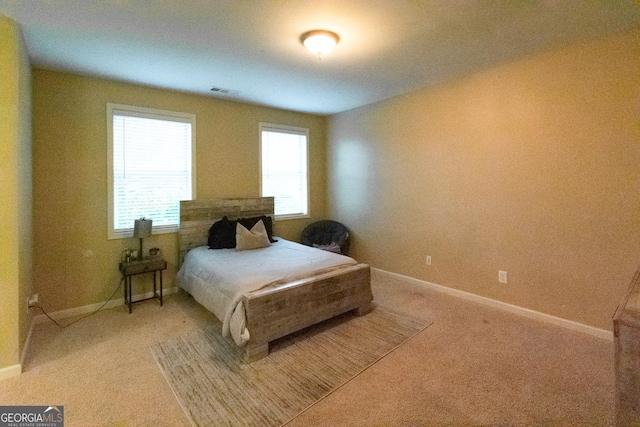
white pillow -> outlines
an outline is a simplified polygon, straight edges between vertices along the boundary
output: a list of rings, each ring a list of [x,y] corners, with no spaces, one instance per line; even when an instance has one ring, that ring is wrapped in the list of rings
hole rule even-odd
[[[238,251],[261,248],[270,246],[270,242],[263,221],[260,220],[249,230],[239,222],[237,223],[236,230],[236,245],[235,249]]]

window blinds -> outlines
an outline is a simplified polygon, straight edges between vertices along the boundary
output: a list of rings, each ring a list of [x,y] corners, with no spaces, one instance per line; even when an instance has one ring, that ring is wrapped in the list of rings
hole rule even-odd
[[[308,214],[308,172],[307,149],[307,130],[299,131],[261,127],[261,162],[262,196],[274,196],[275,216],[303,216]]]
[[[176,117],[169,118],[127,111],[113,110],[113,119],[113,225],[115,233],[133,229],[134,220],[144,216],[153,220],[154,231],[175,230],[179,224],[179,201],[192,199],[192,125],[190,120]]]

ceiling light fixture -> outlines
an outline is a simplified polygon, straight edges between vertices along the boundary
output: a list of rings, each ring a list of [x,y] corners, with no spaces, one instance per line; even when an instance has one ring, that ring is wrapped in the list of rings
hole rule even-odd
[[[320,57],[327,54],[333,50],[341,38],[336,33],[326,30],[312,30],[301,35],[300,39],[303,45],[309,50]]]

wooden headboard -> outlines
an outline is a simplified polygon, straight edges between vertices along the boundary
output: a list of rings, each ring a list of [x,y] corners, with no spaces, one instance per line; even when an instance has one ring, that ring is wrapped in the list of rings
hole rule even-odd
[[[226,216],[231,220],[265,215],[274,216],[274,197],[260,197],[258,198],[218,199],[200,199],[180,202],[179,252],[179,264],[181,265],[185,255],[192,248],[207,245],[208,232],[212,224]]]

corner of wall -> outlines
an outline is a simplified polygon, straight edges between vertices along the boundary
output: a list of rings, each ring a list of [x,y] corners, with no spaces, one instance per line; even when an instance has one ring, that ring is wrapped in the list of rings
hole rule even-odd
[[[27,296],[32,289],[32,186],[31,135],[31,71],[26,49],[18,24],[0,14],[0,38],[4,41],[0,47],[0,109],[3,113],[3,119],[0,123],[0,139],[6,141],[0,148],[0,180],[3,184],[3,191],[0,195],[0,215],[4,219],[0,225],[0,292],[4,296],[0,301],[0,332],[3,338],[0,348],[0,379],[21,372],[20,357],[27,341],[30,319],[26,302]]]

